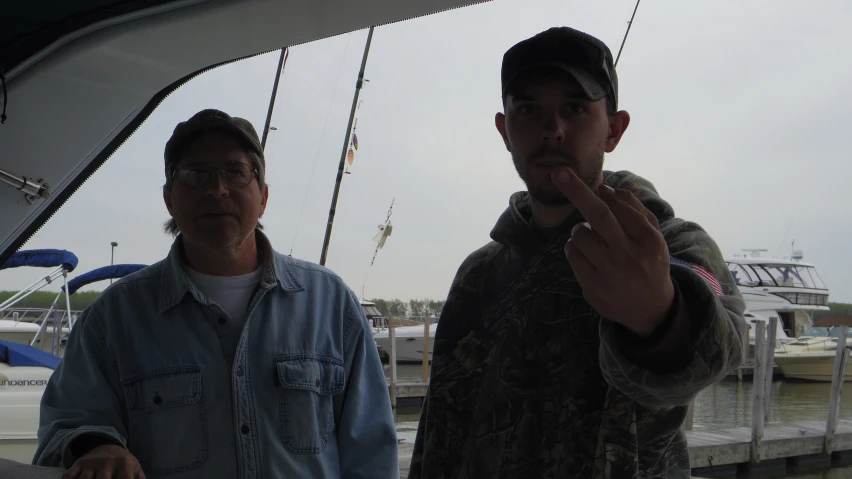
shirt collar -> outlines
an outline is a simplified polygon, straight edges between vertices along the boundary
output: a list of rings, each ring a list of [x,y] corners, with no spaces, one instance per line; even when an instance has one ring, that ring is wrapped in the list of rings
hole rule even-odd
[[[183,264],[182,241],[182,235],[178,235],[172,245],[169,253],[163,264],[161,275],[161,286],[158,301],[159,310],[161,314],[175,306],[183,299],[186,294],[190,294],[201,303],[205,302],[202,296],[189,279]],[[259,230],[255,230],[255,235],[259,251],[262,257],[262,272],[259,286],[264,289],[269,290],[277,286],[283,290],[292,293],[305,291],[305,287],[294,275],[292,269],[292,261],[287,257],[277,254],[273,249],[267,237]]]

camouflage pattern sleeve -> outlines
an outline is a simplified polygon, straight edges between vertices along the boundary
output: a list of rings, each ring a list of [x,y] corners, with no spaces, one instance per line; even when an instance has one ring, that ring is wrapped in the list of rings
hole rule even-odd
[[[464,478],[462,468],[466,445],[466,431],[475,409],[478,386],[473,378],[479,365],[477,358],[481,353],[475,332],[482,313],[480,299],[482,279],[485,275],[482,265],[499,250],[500,246],[493,242],[470,255],[461,265],[452,284],[436,330],[429,388],[422,409],[410,467],[408,479]]]
[[[717,245],[699,225],[675,217],[671,207],[660,198],[651,184],[635,175],[616,173],[607,178],[607,183],[614,187],[631,189],[643,203],[658,216],[671,256],[704,268],[718,280],[723,294],[717,295],[704,278],[689,267],[671,264],[671,276],[681,293],[686,308],[693,352],[689,361],[680,369],[664,374],[656,373],[629,360],[618,346],[616,323],[602,319],[600,329],[601,345],[599,356],[602,372],[607,382],[644,407],[655,409],[687,405],[700,390],[716,382],[741,365],[743,359],[739,330],[742,323],[745,304]]]

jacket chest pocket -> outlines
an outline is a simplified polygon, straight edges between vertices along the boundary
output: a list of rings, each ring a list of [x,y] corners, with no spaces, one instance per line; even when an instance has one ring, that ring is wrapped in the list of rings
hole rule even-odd
[[[139,461],[147,477],[187,472],[201,467],[208,460],[209,442],[200,367],[180,367],[157,370],[122,382],[127,400],[129,416],[129,449]]]
[[[324,357],[277,358],[276,365],[280,389],[279,399],[280,403],[281,433],[282,442],[288,451],[294,454],[318,454],[323,450],[335,428],[333,396],[344,389],[344,369],[342,361]]]

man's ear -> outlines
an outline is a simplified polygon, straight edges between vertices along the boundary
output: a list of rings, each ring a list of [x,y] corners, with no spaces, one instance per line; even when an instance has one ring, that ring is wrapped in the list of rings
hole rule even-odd
[[[502,112],[498,112],[495,116],[495,125],[503,140],[506,148],[511,153],[511,148],[509,140],[506,131],[506,115]]]
[[[627,111],[621,110],[609,116],[609,129],[605,147],[605,152],[610,153],[615,150],[630,122],[630,116]]]
[[[264,187],[261,193],[261,205],[259,217],[262,217],[265,211],[266,205],[267,207],[268,195],[268,185],[264,185]]]
[[[170,215],[173,217],[174,216],[172,212],[172,203],[170,195],[170,190],[165,186],[163,186],[163,196],[164,202]]]

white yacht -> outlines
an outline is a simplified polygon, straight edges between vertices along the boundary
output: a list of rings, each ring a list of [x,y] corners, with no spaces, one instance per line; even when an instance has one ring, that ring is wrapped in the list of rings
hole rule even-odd
[[[802,261],[803,257],[801,250],[794,250],[792,255],[787,258],[761,257],[760,253],[766,250],[744,250],[749,254],[742,254],[726,259],[729,268],[746,303],[746,308],[754,317],[766,319],[777,316],[779,326],[777,337],[781,341],[802,335],[812,324],[812,312],[817,311],[828,311],[829,291],[819,276],[814,265]],[[753,331],[750,335],[753,343]]]

